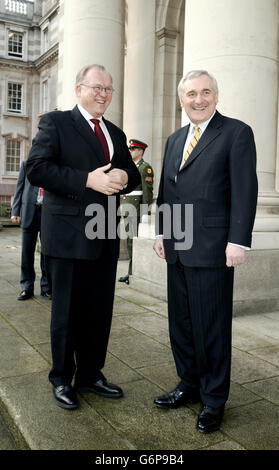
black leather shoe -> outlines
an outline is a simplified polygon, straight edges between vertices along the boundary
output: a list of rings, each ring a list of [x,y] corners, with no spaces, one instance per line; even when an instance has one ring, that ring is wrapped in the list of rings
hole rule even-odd
[[[61,407],[67,409],[73,409],[77,408],[77,399],[76,394],[72,386],[70,385],[59,385],[61,386],[53,387],[53,391],[55,399],[56,404]]]
[[[206,433],[210,433],[219,430],[219,429],[221,425],[224,412],[224,406],[217,408],[213,408],[206,405],[203,405],[197,421],[197,429],[201,432]]]
[[[198,392],[190,394],[189,392],[184,392],[180,390],[178,385],[173,391],[172,391],[166,394],[162,395],[158,397],[154,400],[154,404],[159,407],[164,408],[170,409],[177,408],[180,406],[190,403],[195,403],[199,401],[200,399]]]
[[[117,280],[120,282],[125,282],[128,286],[129,284],[129,275],[128,275],[121,277]]]
[[[18,299],[19,300],[26,300],[32,298],[34,295],[33,291],[29,290],[24,290],[19,294]]]
[[[42,291],[41,294],[42,297],[45,297],[49,299],[50,300],[52,299],[51,292],[49,291]]]
[[[106,379],[101,379],[96,382],[89,385],[76,385],[75,388],[76,388],[78,392],[92,392],[104,397],[113,398],[119,398],[123,396],[123,392],[121,388],[115,385],[111,384],[106,381]]]

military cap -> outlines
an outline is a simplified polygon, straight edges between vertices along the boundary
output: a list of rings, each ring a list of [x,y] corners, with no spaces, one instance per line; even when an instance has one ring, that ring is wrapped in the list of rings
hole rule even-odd
[[[145,150],[148,146],[147,144],[141,141],[134,139],[130,139],[129,142],[129,149],[138,148]]]

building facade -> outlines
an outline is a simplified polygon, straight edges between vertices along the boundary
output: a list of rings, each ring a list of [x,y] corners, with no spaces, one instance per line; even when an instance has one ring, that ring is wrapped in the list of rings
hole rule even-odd
[[[11,203],[11,199],[14,193],[21,161],[27,158],[32,139],[37,130],[38,120],[42,114],[57,107],[57,90],[58,36],[58,2],[50,0],[46,2],[38,1],[34,2],[26,1],[0,0],[0,203]]]
[[[135,138],[147,142],[146,160],[150,162],[155,172],[155,196],[160,175],[165,139],[186,121],[186,116],[182,114],[177,94],[177,84],[184,72],[193,69],[206,69],[216,76],[220,89],[218,109],[223,114],[240,119],[251,125],[254,131],[258,155],[259,200],[253,238],[253,249],[246,265],[237,269],[235,299],[240,309],[279,309],[278,275],[279,271],[279,166],[278,121],[279,33],[278,28],[279,0],[142,0],[38,0],[32,1],[0,0],[0,199],[9,201],[14,190],[20,161],[26,158],[41,114],[52,109],[70,109],[75,103],[74,82],[77,71],[86,64],[102,63],[113,75],[115,94],[106,116],[125,130],[127,138]],[[165,263],[151,255],[154,233],[152,217],[149,223],[141,225],[139,238],[134,242],[134,281],[138,288],[165,298]]]

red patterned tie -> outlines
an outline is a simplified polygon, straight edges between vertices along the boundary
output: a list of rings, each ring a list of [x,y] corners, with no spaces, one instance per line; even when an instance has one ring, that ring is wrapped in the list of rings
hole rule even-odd
[[[102,146],[107,163],[110,163],[110,156],[108,144],[104,134],[100,126],[100,121],[97,119],[90,119],[92,123],[94,123],[95,129],[94,127],[94,131],[100,142]]]

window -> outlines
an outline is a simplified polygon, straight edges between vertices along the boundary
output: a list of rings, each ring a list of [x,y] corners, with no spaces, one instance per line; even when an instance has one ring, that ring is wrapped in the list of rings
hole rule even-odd
[[[47,51],[49,48],[49,33],[48,28],[45,28],[43,31],[43,51],[42,51],[43,53]]]
[[[44,112],[48,111],[48,82],[46,79],[42,84],[42,112]]]
[[[10,31],[8,37],[8,56],[16,57],[21,58],[23,57],[23,34],[21,33],[14,32]]]
[[[0,205],[1,203],[4,204],[10,204],[11,202],[11,196],[0,195]]]
[[[10,139],[12,140],[7,140],[6,149],[6,172],[7,174],[12,173],[19,172],[20,166],[21,143],[20,141],[15,139]]]
[[[8,111],[10,112],[17,113],[21,113],[22,111],[22,84],[16,83],[8,83]]]

